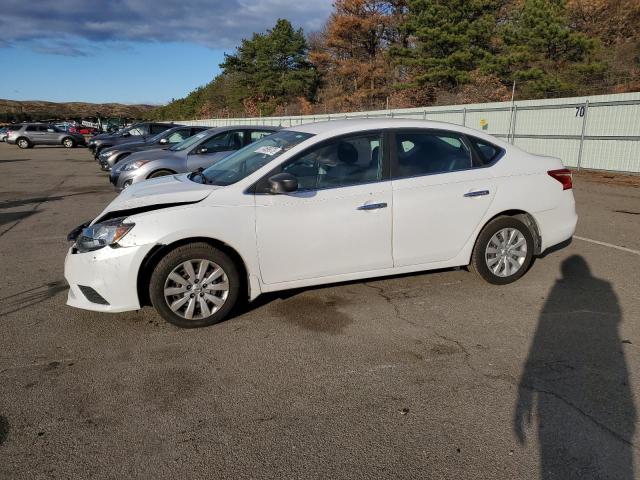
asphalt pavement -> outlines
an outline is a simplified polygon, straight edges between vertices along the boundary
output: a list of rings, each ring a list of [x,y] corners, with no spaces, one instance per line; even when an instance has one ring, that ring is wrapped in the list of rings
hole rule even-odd
[[[541,479],[640,478],[640,441],[637,432],[640,393],[640,180],[612,175],[576,175],[575,190],[580,218],[574,243],[537,260],[529,273],[517,283],[502,287],[488,285],[463,269],[416,274],[262,296],[241,315],[209,328],[183,331],[164,322],[149,308],[125,314],[100,314],[67,307],[63,263],[69,245],[65,236],[73,227],[97,215],[116,194],[86,149],[37,148],[26,150],[0,143],[0,259],[3,279],[0,294],[0,479],[91,478],[246,478]]]

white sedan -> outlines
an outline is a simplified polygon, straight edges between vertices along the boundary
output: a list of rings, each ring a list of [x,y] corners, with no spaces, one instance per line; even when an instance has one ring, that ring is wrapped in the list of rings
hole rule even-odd
[[[535,256],[572,238],[577,220],[570,173],[559,159],[529,154],[509,144],[475,130],[435,121],[385,120],[354,120],[306,124],[282,130],[250,145],[203,171],[144,181],[122,192],[96,219],[75,229],[69,236],[74,243],[65,260],[65,276],[70,286],[68,305],[107,313],[135,310],[150,302],[167,321],[182,327],[200,327],[224,320],[242,298],[252,300],[264,292],[337,282],[468,265],[490,284],[509,284],[525,274]]]

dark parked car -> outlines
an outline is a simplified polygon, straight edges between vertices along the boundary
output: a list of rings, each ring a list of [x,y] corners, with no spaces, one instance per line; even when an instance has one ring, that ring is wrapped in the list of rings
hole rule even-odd
[[[110,170],[117,163],[132,153],[137,152],[156,149],[166,149],[196,134],[208,129],[210,127],[190,126],[178,126],[160,133],[146,141],[134,141],[103,149],[99,155],[98,160],[103,170]]]
[[[89,140],[88,145],[89,149],[94,153],[96,160],[102,149],[129,142],[140,140],[145,141],[149,138],[178,125],[165,123],[160,123],[145,122],[135,124],[111,134],[100,134],[93,137]]]
[[[50,124],[26,123],[21,125],[19,129],[14,130],[10,130],[7,139],[7,143],[14,144],[23,149],[32,147],[36,145],[61,145],[67,148],[72,148],[77,146],[86,144],[85,138],[81,135],[75,133],[65,132]]]

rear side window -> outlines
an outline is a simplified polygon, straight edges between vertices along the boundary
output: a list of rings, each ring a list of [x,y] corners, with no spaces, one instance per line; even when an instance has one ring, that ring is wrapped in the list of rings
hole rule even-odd
[[[475,148],[477,152],[477,159],[474,166],[480,167],[489,165],[495,161],[502,151],[502,149],[490,143],[480,139],[473,137],[469,137],[469,139]]]
[[[31,125],[26,127],[26,131],[30,132],[39,131],[39,127],[34,125]]]
[[[395,147],[397,160],[393,174],[393,178],[403,178],[444,173],[472,168],[472,155],[470,150],[461,135],[451,132],[432,131],[428,132],[413,131],[411,132],[400,132],[396,133]]]

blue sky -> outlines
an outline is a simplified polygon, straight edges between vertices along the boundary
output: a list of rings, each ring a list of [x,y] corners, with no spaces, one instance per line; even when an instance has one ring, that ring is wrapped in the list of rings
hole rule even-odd
[[[83,0],[42,0],[36,3],[22,0],[4,0],[0,20],[0,98],[26,100],[108,102],[161,104],[184,95],[213,78],[225,52],[232,52],[242,39],[272,27],[278,18],[287,18],[297,27],[302,27],[307,33],[321,28],[331,11],[331,0],[294,1],[290,0],[193,0],[176,2],[172,0],[114,0],[95,2]]]

